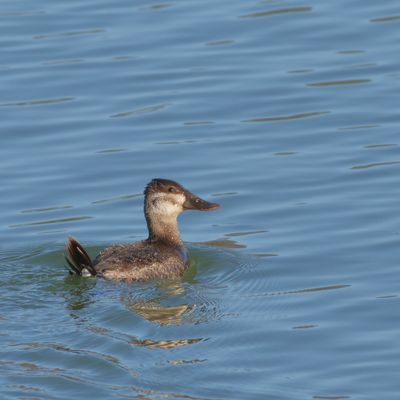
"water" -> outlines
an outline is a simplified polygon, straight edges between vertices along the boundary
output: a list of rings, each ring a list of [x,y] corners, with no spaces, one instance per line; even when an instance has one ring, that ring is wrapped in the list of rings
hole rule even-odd
[[[400,229],[399,74],[400,9],[396,0],[376,1],[188,1],[158,2],[118,0],[111,2],[99,0],[58,2],[42,0],[0,3],[0,107],[1,129],[0,264],[2,268],[0,326],[1,399],[135,398],[140,399],[399,399],[399,290],[398,281]],[[84,243],[93,256],[109,243],[137,241],[147,236],[142,211],[142,189],[152,177],[173,178],[204,198],[221,203],[224,208],[212,213],[187,213],[181,217],[181,231],[191,253],[191,267],[184,277],[175,281],[130,284],[68,278],[64,269],[63,246],[71,233]]]

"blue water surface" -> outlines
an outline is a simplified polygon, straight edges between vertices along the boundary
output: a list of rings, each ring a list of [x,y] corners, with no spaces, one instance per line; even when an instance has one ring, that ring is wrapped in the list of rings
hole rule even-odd
[[[400,240],[400,127],[399,104],[400,80],[400,7],[398,1],[345,0],[183,1],[26,0],[0,3],[0,268],[0,399],[7,399],[267,399],[282,400],[305,399],[398,399],[400,358],[399,286]],[[79,238],[93,257],[108,244],[141,240],[147,235],[142,208],[144,187],[154,177],[174,178],[196,194],[223,205],[216,213],[185,213],[180,220],[182,235],[189,249],[192,264],[182,280],[130,284],[66,276],[63,245],[70,234]]]

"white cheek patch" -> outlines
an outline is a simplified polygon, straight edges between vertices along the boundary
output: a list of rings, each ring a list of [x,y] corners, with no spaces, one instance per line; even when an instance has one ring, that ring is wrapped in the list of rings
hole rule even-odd
[[[170,215],[177,214],[178,212],[178,210],[177,205],[169,202],[162,202],[158,201],[156,204],[155,211],[157,214]]]
[[[157,214],[166,215],[178,215],[182,210],[182,206],[185,200],[185,196],[180,194],[174,195],[172,200],[170,196],[164,193],[159,193],[154,196],[153,205],[153,212]]]

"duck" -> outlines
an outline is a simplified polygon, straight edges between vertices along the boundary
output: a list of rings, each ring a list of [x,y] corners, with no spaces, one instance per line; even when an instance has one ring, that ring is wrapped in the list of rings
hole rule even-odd
[[[97,277],[109,280],[140,281],[155,279],[171,279],[182,276],[189,265],[188,251],[181,237],[178,225],[178,216],[183,212],[188,210],[209,211],[220,208],[219,204],[206,201],[186,189],[180,184],[172,180],[160,178],[155,178],[148,183],[144,191],[144,213],[148,230],[148,235],[147,239],[132,243],[115,244],[106,248],[92,260],[80,242],[73,236],[69,237],[66,244],[66,261],[70,275],[76,275],[86,277]]]

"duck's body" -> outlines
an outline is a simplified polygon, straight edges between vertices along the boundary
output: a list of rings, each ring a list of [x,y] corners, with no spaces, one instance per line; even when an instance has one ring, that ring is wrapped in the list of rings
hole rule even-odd
[[[67,243],[67,260],[72,274],[87,276],[98,276],[114,280],[142,281],[157,278],[164,279],[177,277],[182,275],[188,266],[189,261],[186,248],[180,237],[177,219],[178,215],[185,210],[191,209],[196,210],[212,210],[218,208],[218,204],[207,202],[194,195],[175,182],[163,179],[153,179],[147,186],[145,190],[145,197],[144,208],[149,234],[148,239],[130,244],[119,244],[110,246],[103,251],[92,261],[80,243],[75,238],[70,237]]]
[[[134,281],[158,278],[164,279],[171,278],[182,275],[188,265],[188,259],[185,247],[175,247],[162,243],[152,243],[148,241],[143,241],[139,243],[115,245],[107,248],[97,256],[93,263],[98,275],[103,276],[108,279],[125,279]]]

